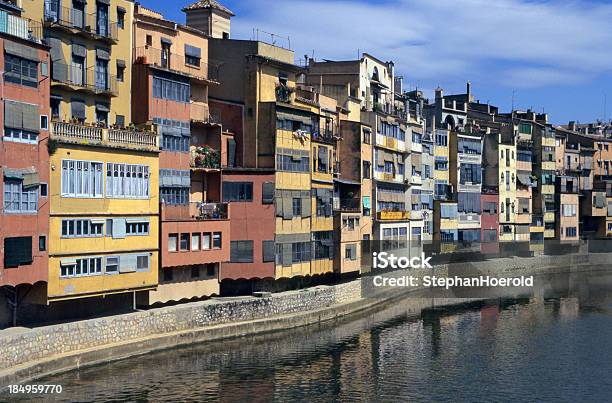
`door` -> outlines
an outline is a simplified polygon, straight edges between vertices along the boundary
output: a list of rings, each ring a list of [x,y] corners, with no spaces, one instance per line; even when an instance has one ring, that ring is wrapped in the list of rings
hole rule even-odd
[[[108,5],[97,3],[97,10],[96,14],[97,24],[96,29],[97,29],[96,33],[101,36],[108,36],[108,20],[109,16]]]
[[[104,90],[108,90],[108,61],[101,59],[96,59],[95,74],[95,85],[97,89]]]

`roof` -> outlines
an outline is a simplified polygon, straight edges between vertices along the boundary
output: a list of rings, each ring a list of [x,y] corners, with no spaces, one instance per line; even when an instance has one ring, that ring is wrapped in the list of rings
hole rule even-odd
[[[182,11],[194,10],[203,9],[215,9],[226,13],[232,16],[236,15],[230,10],[222,5],[218,2],[214,0],[199,0],[189,5],[182,9]]]

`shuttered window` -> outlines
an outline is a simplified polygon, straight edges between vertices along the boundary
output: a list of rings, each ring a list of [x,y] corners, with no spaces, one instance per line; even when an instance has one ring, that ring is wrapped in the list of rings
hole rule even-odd
[[[275,186],[274,182],[266,182],[262,184],[262,204],[271,204],[274,202],[274,198]]]
[[[247,240],[245,241],[230,241],[230,262],[235,263],[253,263],[253,240]]]
[[[275,244],[274,240],[267,240],[269,241],[264,240],[262,243],[263,255],[263,262],[273,262],[275,259]]]
[[[31,264],[33,260],[32,257],[32,237],[13,237],[13,238],[4,238],[4,268],[16,267],[20,265]]]

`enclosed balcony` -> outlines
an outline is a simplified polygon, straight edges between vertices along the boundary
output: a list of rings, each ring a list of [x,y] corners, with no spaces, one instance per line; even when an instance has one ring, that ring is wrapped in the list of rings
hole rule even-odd
[[[190,104],[190,120],[193,122],[207,122],[205,123],[211,122],[211,116],[209,107],[207,103],[201,102],[193,102],[193,100]]]
[[[0,25],[0,32],[27,40],[29,40],[37,43],[41,43],[43,36],[43,31],[42,24],[39,22],[13,15],[0,10],[0,19],[5,23]]]
[[[72,7],[62,7],[59,1],[50,0],[46,0],[44,6],[44,26],[51,29],[60,29],[66,32],[111,43],[116,43],[118,39],[118,22],[110,21],[108,17],[108,13],[99,12],[99,13],[86,14],[83,9]],[[74,4],[80,4],[75,2]]]
[[[133,57],[135,64],[145,64],[160,69],[188,76],[194,79],[214,83],[218,83],[219,77],[219,67],[218,65],[201,61],[198,57],[179,54],[170,52],[169,49],[164,49],[154,48],[150,46],[141,46],[134,49]]]
[[[78,91],[83,91],[99,95],[106,95],[114,97],[118,95],[116,76],[108,73],[108,71],[98,69],[93,67],[85,68],[74,64],[70,65],[62,63],[53,62],[51,67],[53,80],[51,84],[55,87],[66,87]]]
[[[151,151],[158,151],[159,147],[159,138],[158,134],[152,131],[122,128],[107,128],[81,123],[52,122],[51,126],[50,139],[65,143],[128,149]]]
[[[191,202],[184,205],[169,205],[162,202],[161,209],[161,244],[162,266],[167,267],[187,266],[229,261],[230,253],[230,222],[229,203],[211,203]]]

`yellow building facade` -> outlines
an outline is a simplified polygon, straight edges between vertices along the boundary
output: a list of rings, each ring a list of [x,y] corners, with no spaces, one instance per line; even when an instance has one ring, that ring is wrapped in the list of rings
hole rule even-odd
[[[82,139],[82,126],[55,122],[52,127],[50,161],[50,223],[48,301],[53,301],[141,291],[154,289],[158,282],[159,219],[158,174],[158,142],[156,133],[143,131],[139,132],[92,128],[86,139]]]
[[[59,121],[102,122],[106,126],[117,125],[122,127],[130,124],[131,117],[132,20],[134,3],[126,0],[108,0],[96,2],[69,2],[58,0],[34,0],[21,2],[24,17],[43,23],[45,37],[50,46],[51,66],[49,66],[51,79],[51,117]]]
[[[499,221],[500,225],[499,238],[500,241],[513,241],[515,238],[515,226],[517,206],[516,185],[516,177],[517,173],[516,160],[516,146],[508,144],[499,144],[499,199],[500,203],[499,214]]]

